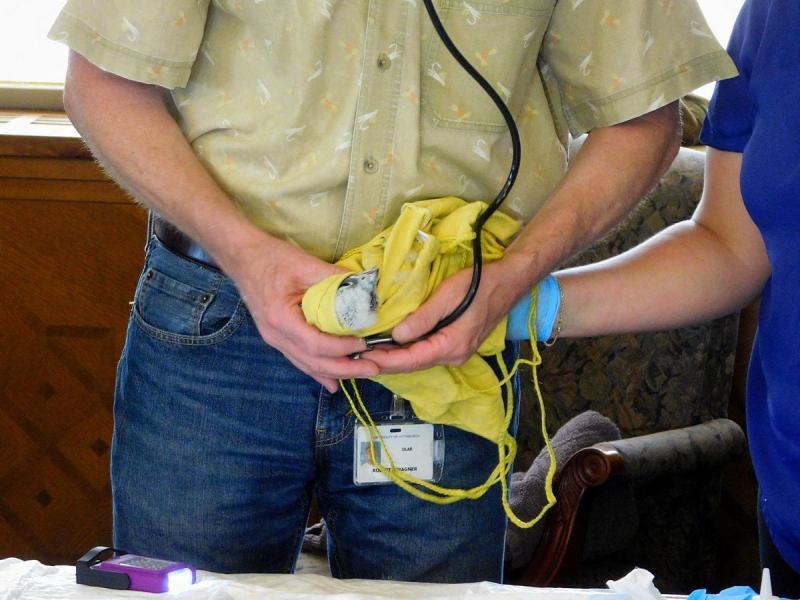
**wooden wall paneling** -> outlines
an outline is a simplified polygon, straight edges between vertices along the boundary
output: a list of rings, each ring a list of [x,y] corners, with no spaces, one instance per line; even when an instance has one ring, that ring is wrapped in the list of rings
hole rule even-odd
[[[63,113],[54,112],[4,111],[0,115],[0,155],[16,157],[27,156],[35,157],[78,158],[90,159],[91,155],[80,136]]]
[[[64,179],[71,180],[102,181],[110,187],[115,187],[108,180],[97,164],[90,160],[82,159],[63,158],[59,159],[35,157],[0,156],[0,172],[5,178],[9,177],[44,180],[55,180]]]
[[[126,195],[117,187],[107,182],[97,181],[69,180],[55,180],[24,178],[4,178],[2,187],[0,187],[0,199],[21,200],[40,200],[44,198],[50,201],[72,201],[105,203],[112,202],[123,202],[127,200]]]
[[[55,564],[71,563],[91,546],[111,543],[111,514],[108,464],[112,425],[111,413],[116,365],[122,346],[134,288],[142,264],[147,214],[105,177],[73,135],[65,140],[28,136],[19,144],[9,143],[21,135],[5,136],[0,129],[0,189],[0,419],[0,557],[12,556]]]

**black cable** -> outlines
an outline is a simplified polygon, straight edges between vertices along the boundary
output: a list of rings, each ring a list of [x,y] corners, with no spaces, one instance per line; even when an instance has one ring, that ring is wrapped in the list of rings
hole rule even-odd
[[[428,337],[452,323],[468,309],[477,293],[482,273],[481,231],[485,223],[504,201],[511,189],[517,176],[521,158],[521,145],[518,129],[509,109],[494,89],[460,52],[446,31],[433,5],[431,0],[423,0],[431,22],[440,39],[452,56],[486,93],[497,107],[504,119],[510,134],[512,145],[512,160],[507,179],[496,197],[479,216],[474,226],[475,234],[473,241],[473,268],[470,286],[460,304],[448,315],[440,320],[433,329],[421,337]],[[392,337],[384,334],[379,334],[365,339],[368,349],[376,345],[393,342]]]
[[[508,176],[505,183],[494,200],[490,203],[485,211],[479,215],[475,225],[475,237],[473,241],[473,267],[471,284],[465,296],[457,307],[448,315],[438,322],[434,328],[425,336],[430,335],[452,323],[466,311],[474,299],[479,286],[482,272],[482,261],[481,232],[485,223],[504,201],[511,189],[517,176],[520,164],[521,146],[519,134],[516,124],[507,106],[494,89],[478,71],[468,62],[455,45],[440,20],[431,0],[423,0],[433,26],[441,40],[453,57],[482,88],[494,103],[502,115],[508,128],[512,144],[512,160]]]

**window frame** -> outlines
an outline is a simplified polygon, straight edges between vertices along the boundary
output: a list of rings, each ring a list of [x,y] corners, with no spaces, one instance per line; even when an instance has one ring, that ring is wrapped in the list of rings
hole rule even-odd
[[[0,108],[4,109],[29,110],[63,111],[63,84],[56,83],[21,82],[13,81],[0,81]]]

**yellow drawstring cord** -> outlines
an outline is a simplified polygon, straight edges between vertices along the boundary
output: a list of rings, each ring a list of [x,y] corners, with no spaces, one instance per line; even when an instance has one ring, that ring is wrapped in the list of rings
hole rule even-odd
[[[434,503],[444,505],[465,499],[476,499],[481,497],[499,480],[502,492],[502,505],[510,521],[520,528],[529,528],[539,522],[550,508],[555,505],[556,499],[553,489],[553,482],[556,471],[556,456],[547,431],[545,407],[539,384],[537,369],[542,360],[537,347],[535,333],[535,322],[537,295],[534,290],[527,323],[532,349],[532,360],[518,358],[509,373],[501,352],[495,355],[503,378],[497,385],[505,389],[505,414],[503,432],[497,441],[499,461],[496,467],[482,484],[468,489],[443,487],[396,469],[393,459],[387,449],[385,454],[390,466],[386,467],[378,460],[374,466],[394,483],[417,498]],[[511,379],[522,364],[531,366],[532,380],[540,408],[541,432],[550,460],[545,482],[545,491],[547,502],[538,515],[529,521],[522,521],[513,511],[509,503],[508,476],[513,464],[517,449],[516,440],[507,432],[513,416],[514,403]],[[375,423],[363,402],[355,380],[350,380],[352,396],[344,382],[340,380],[342,389],[358,422],[367,429],[371,455],[376,456],[374,443],[376,436],[385,450],[386,446]]]

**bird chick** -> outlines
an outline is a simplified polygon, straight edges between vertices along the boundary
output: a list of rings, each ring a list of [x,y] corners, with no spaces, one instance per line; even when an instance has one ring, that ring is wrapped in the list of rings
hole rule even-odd
[[[336,292],[334,303],[335,314],[340,325],[352,331],[362,330],[370,327],[376,323],[378,302],[376,291],[378,276],[378,267],[348,276],[340,285]]]

